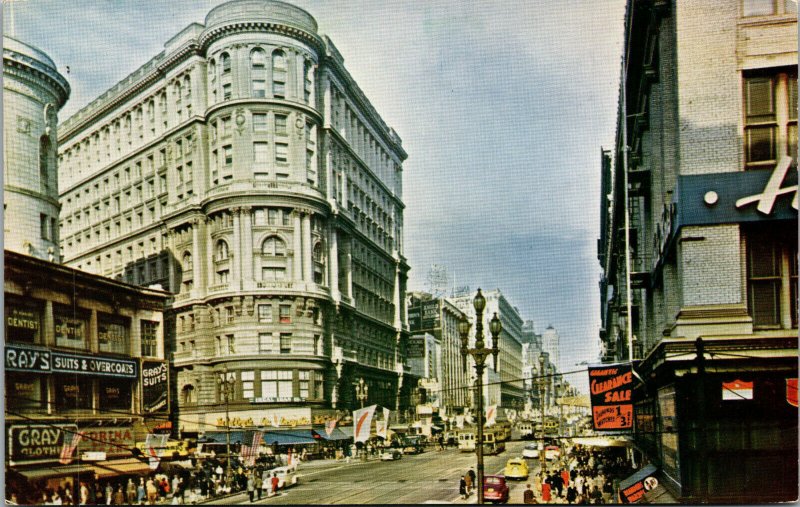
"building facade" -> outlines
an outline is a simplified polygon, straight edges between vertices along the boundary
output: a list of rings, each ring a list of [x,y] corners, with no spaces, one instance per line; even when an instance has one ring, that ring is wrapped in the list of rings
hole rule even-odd
[[[57,160],[57,113],[69,97],[70,87],[53,62],[44,52],[8,36],[3,36],[3,111],[4,135],[3,139],[4,225],[4,248],[60,263],[58,215],[59,216]]]
[[[316,21],[306,11],[276,0],[233,0],[210,10],[203,24],[194,23],[165,43],[165,50],[62,124],[59,156],[65,178],[61,193],[63,254],[71,266],[140,284],[160,284],[175,295],[168,309],[168,336],[175,374],[181,429],[190,433],[216,429],[227,409],[237,426],[258,427],[269,421],[301,427],[321,423],[337,409],[356,408],[354,380],[363,377],[369,386],[369,402],[396,409],[407,396],[402,393],[407,334],[403,306],[408,265],[403,254],[402,162],[407,156],[396,133],[385,124],[354,81],[332,41],[318,33]],[[225,404],[221,388],[224,369],[236,386]]]
[[[486,302],[483,314],[484,322],[484,340],[487,345],[491,344],[491,334],[489,330],[489,322],[495,313],[501,321],[502,327],[500,338],[497,371],[495,371],[494,356],[487,357],[483,383],[485,405],[496,405],[506,410],[523,411],[525,400],[522,366],[523,321],[517,309],[507,301],[499,289],[483,292]],[[475,347],[476,314],[473,304],[474,295],[451,298],[451,302],[466,315],[471,324],[469,339],[469,347]],[[467,370],[474,379],[474,361],[469,357]]]
[[[662,484],[685,503],[795,500],[797,496],[797,132],[797,2],[744,0],[735,1],[628,1],[616,147],[602,154],[601,231],[598,256],[605,272],[601,283],[602,331],[605,361],[627,361],[631,356],[640,381],[635,394],[635,436],[638,451],[661,468]],[[626,272],[625,212],[629,214],[630,273]]]
[[[444,409],[446,415],[463,414],[465,407],[470,406],[470,376],[464,367],[458,323],[465,315],[448,299],[441,297],[437,298],[427,293],[414,292],[408,294],[407,305],[409,329],[412,334],[425,333],[432,335],[438,343],[441,357],[440,361],[439,388],[438,398],[440,407]]]
[[[541,341],[543,350],[549,352],[550,361],[555,365],[558,370],[562,369],[560,361],[560,337],[556,329],[551,325],[549,325],[542,334]]]

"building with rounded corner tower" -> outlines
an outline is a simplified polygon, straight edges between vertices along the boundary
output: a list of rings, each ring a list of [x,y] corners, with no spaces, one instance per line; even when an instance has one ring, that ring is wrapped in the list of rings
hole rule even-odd
[[[70,96],[70,87],[66,80],[58,71],[54,62],[41,50],[8,36],[3,35],[3,102],[4,146],[3,156],[4,206],[4,248],[10,250],[56,262],[60,262],[58,219],[59,215],[57,160],[57,113]]]
[[[224,429],[227,408],[231,425],[246,428],[275,426],[312,429],[340,411],[357,407],[354,384],[363,377],[369,387],[367,402],[398,410],[408,403],[409,378],[404,378],[407,331],[404,304],[408,266],[403,253],[402,162],[407,156],[395,131],[385,124],[344,66],[344,60],[330,39],[318,33],[315,19],[308,12],[283,2],[270,0],[233,0],[210,10],[203,24],[193,23],[167,42],[163,51],[63,123],[59,156],[62,166],[62,247],[67,264],[141,285],[159,284],[174,294],[167,316],[168,343],[172,351],[178,428],[184,435]],[[227,399],[221,385],[226,371],[234,390]]]

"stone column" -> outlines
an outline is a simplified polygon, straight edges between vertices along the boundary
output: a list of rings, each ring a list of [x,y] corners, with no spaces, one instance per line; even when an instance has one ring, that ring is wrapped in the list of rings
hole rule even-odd
[[[394,292],[393,297],[394,307],[394,327],[397,329],[401,329],[402,325],[400,314],[401,307],[400,302],[400,269],[399,262],[396,261],[396,265],[394,283]]]
[[[253,241],[252,218],[252,207],[242,207],[241,213],[242,241],[242,246],[239,257],[241,258],[243,286],[245,288],[254,288],[253,263]]]
[[[301,219],[299,210],[295,209],[293,213],[294,218],[293,223],[294,227],[293,236],[293,278],[296,283],[302,280],[302,270],[301,259],[302,255],[301,244]]]
[[[233,238],[231,247],[229,250],[229,254],[231,270],[230,277],[231,281],[229,286],[235,290],[241,289],[241,257],[240,253],[242,249],[240,229],[241,225],[240,216],[240,208],[232,208],[231,211],[233,214]]]
[[[352,244],[347,251],[347,267],[346,265],[347,273],[347,294],[351,301],[351,304],[354,304],[353,297],[353,283],[352,274],[353,270],[352,259]]]
[[[341,297],[339,289],[338,268],[338,235],[337,230],[332,221],[329,222],[330,232],[330,245],[328,263],[329,274],[328,279],[331,295],[336,304],[340,301]]]
[[[97,353],[99,350],[98,321],[97,310],[93,308],[91,311],[90,316],[88,333],[89,343],[89,350],[94,353]]]
[[[194,286],[192,290],[192,297],[194,297],[202,291],[205,284],[202,274],[203,270],[201,269],[202,263],[200,247],[201,236],[200,234],[199,219],[195,218],[191,220],[192,228],[192,258],[193,282]]]
[[[43,326],[41,338],[42,344],[46,346],[55,346],[55,326],[53,304],[51,300],[46,300],[44,310]]]
[[[303,277],[306,283],[310,283],[313,281],[312,264],[312,250],[311,219],[311,211],[306,211],[302,219],[302,247],[303,251],[302,255],[303,261]]]
[[[323,96],[324,100],[324,126],[330,127],[332,119],[332,109],[331,105],[332,95],[330,77],[325,79]]]
[[[179,261],[179,255],[176,251],[175,242],[175,230],[168,230],[168,246],[170,258],[168,258],[168,279],[169,291],[176,293],[179,291],[180,282],[176,278],[176,274],[175,263]]]
[[[333,159],[332,150],[328,147],[325,152],[325,161],[326,181],[326,185],[325,190],[327,199],[331,204],[335,200],[335,196],[333,184],[334,173],[333,172]],[[332,208],[333,208],[335,212],[337,207],[332,204]],[[316,143],[319,145],[321,143]]]

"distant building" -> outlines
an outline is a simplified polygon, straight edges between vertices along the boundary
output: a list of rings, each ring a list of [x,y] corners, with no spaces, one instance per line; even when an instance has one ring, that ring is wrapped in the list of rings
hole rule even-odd
[[[429,294],[421,292],[409,292],[407,300],[409,331],[415,335],[432,336],[437,344],[440,356],[437,362],[440,391],[438,395],[440,406],[445,409],[446,414],[462,414],[469,401],[469,372],[464,372],[458,323],[465,316],[447,298],[434,298]],[[420,355],[412,351],[412,345],[409,343],[409,368],[412,364],[412,355]]]
[[[533,321],[528,320],[524,322],[522,329],[523,336],[522,351],[522,375],[524,379],[524,388],[526,396],[526,400],[529,404],[529,410],[539,408],[539,391],[537,387],[537,382],[539,379],[539,357],[542,352],[542,336],[536,333]]]
[[[407,353],[407,362],[410,374],[414,375],[427,379],[438,379],[441,374],[441,346],[437,339],[432,335],[428,333],[422,334],[412,334],[409,339]]]
[[[483,383],[485,405],[497,405],[505,409],[520,411],[524,409],[525,399],[524,386],[522,378],[522,345],[524,338],[522,329],[523,321],[516,308],[508,302],[499,289],[482,292],[486,300],[486,306],[483,313],[483,333],[486,346],[490,346],[492,341],[489,323],[496,312],[502,324],[499,347],[499,361],[497,373],[495,372],[494,357],[490,355],[487,360]],[[475,293],[450,299],[453,304],[466,315],[471,324],[469,342],[469,347],[475,347],[476,316],[473,301]],[[471,357],[468,362],[468,371],[474,377],[474,362]]]
[[[256,428],[276,419],[284,426],[318,427],[336,411],[357,408],[354,383],[363,377],[369,388],[368,402],[396,409],[408,402],[410,385],[403,379],[407,334],[403,308],[408,267],[403,252],[402,162],[407,156],[395,131],[386,124],[357,85],[332,41],[317,32],[317,23],[308,12],[284,2],[268,0],[233,0],[211,9],[203,24],[193,23],[166,42],[164,50],[62,124],[60,148],[64,180],[61,190],[63,245],[67,264],[142,285],[158,283],[176,295],[168,308],[168,328],[182,430],[190,434],[219,429],[224,423],[226,406],[219,382],[226,367],[235,388],[227,408],[238,426]]]
[[[549,353],[550,360],[556,367],[559,372],[562,368],[560,360],[560,337],[556,329],[551,325],[549,325],[542,334],[541,341],[543,350]]]
[[[797,3],[793,1],[628,0],[625,22],[624,62],[615,147],[602,153],[601,232],[597,255],[603,268],[600,297],[605,362],[625,362],[633,357],[636,376],[634,437],[643,462],[658,465],[660,482],[681,503],[752,503],[794,501],[798,498],[798,444],[797,149]],[[629,212],[630,273],[626,272],[625,207]]]

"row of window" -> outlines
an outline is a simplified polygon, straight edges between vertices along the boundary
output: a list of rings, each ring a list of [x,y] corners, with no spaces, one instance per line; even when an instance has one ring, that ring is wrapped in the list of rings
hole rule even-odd
[[[745,141],[745,160],[747,169],[774,168],[782,156],[789,155],[795,159],[798,147],[797,110],[798,98],[796,69],[767,75],[759,74],[746,76],[744,82]]]
[[[797,0],[743,0],[742,9],[743,16],[747,17],[756,16],[791,14],[797,14]]]

